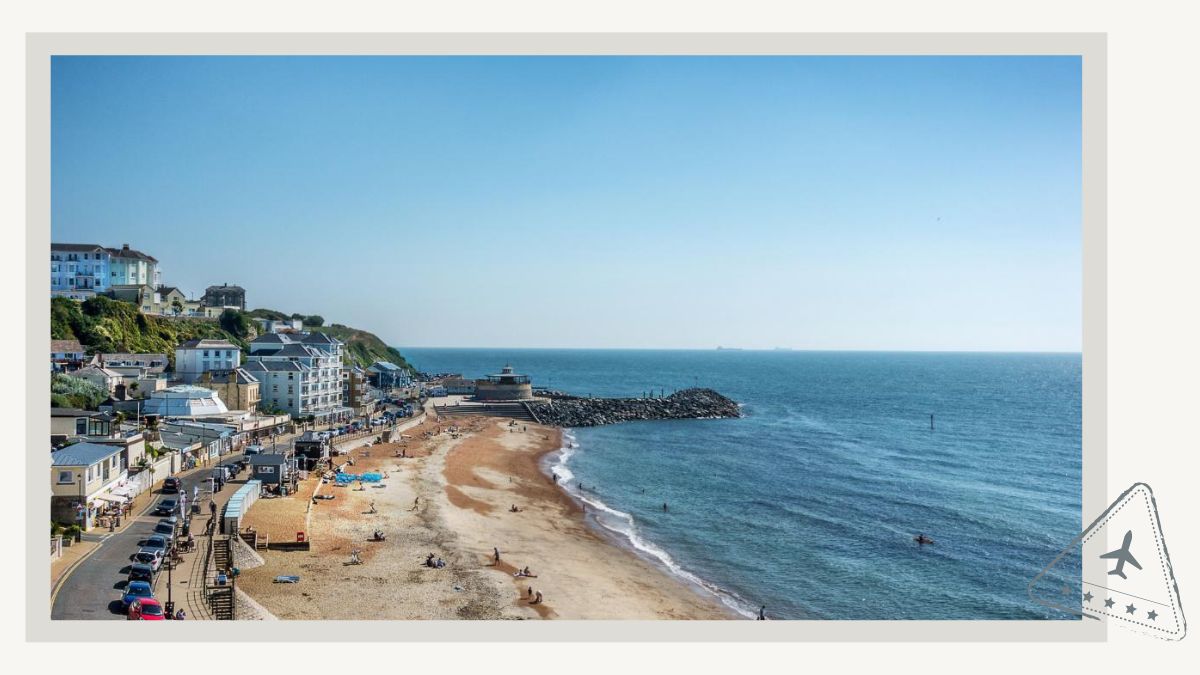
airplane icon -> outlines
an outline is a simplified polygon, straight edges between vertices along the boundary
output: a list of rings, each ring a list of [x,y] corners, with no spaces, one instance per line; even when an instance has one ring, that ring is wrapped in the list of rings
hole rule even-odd
[[[1131,530],[1124,535],[1123,543],[1121,548],[1098,556],[1103,559],[1117,559],[1116,569],[1108,572],[1108,575],[1118,575],[1123,579],[1127,579],[1124,569],[1125,564],[1129,563],[1139,570],[1143,568],[1129,551],[1133,536],[1133,534]]]

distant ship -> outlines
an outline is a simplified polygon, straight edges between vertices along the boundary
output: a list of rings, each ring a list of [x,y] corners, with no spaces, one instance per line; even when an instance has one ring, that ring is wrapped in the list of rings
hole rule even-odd
[[[717,351],[741,351],[743,348],[733,347],[729,347],[717,346]]]

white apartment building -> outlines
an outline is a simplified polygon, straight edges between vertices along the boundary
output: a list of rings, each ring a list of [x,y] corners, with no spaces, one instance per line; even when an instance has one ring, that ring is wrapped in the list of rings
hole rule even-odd
[[[244,369],[259,380],[261,407],[268,410],[278,409],[287,412],[296,420],[313,416],[319,424],[347,419],[353,415],[353,411],[342,404],[342,375],[343,343],[319,331],[305,334],[271,333],[261,335],[251,342]]]
[[[124,244],[121,249],[111,248],[107,249],[110,259],[108,266],[110,273],[110,285],[130,285],[149,286],[153,288],[159,288],[161,279],[157,259],[140,251],[130,248],[128,244]]]
[[[204,373],[212,371],[229,371],[241,366],[241,351],[238,346],[226,340],[216,339],[195,339],[180,344],[176,349],[175,371],[178,379],[189,384],[197,382]]]
[[[51,295],[83,300],[103,292],[109,287],[110,267],[110,252],[100,245],[88,244],[51,243],[50,268]]]

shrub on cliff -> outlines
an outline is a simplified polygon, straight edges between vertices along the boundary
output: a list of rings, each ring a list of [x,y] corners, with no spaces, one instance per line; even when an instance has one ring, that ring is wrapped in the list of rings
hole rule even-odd
[[[108,392],[101,387],[87,380],[58,373],[54,373],[52,377],[51,388],[51,407],[90,409],[96,409],[108,396]]]

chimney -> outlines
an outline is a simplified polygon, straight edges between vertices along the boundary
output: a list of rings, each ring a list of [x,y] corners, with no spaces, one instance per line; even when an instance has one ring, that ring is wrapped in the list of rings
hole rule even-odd
[[[126,243],[122,245],[122,250],[124,251],[128,251],[130,248],[129,244]]]

